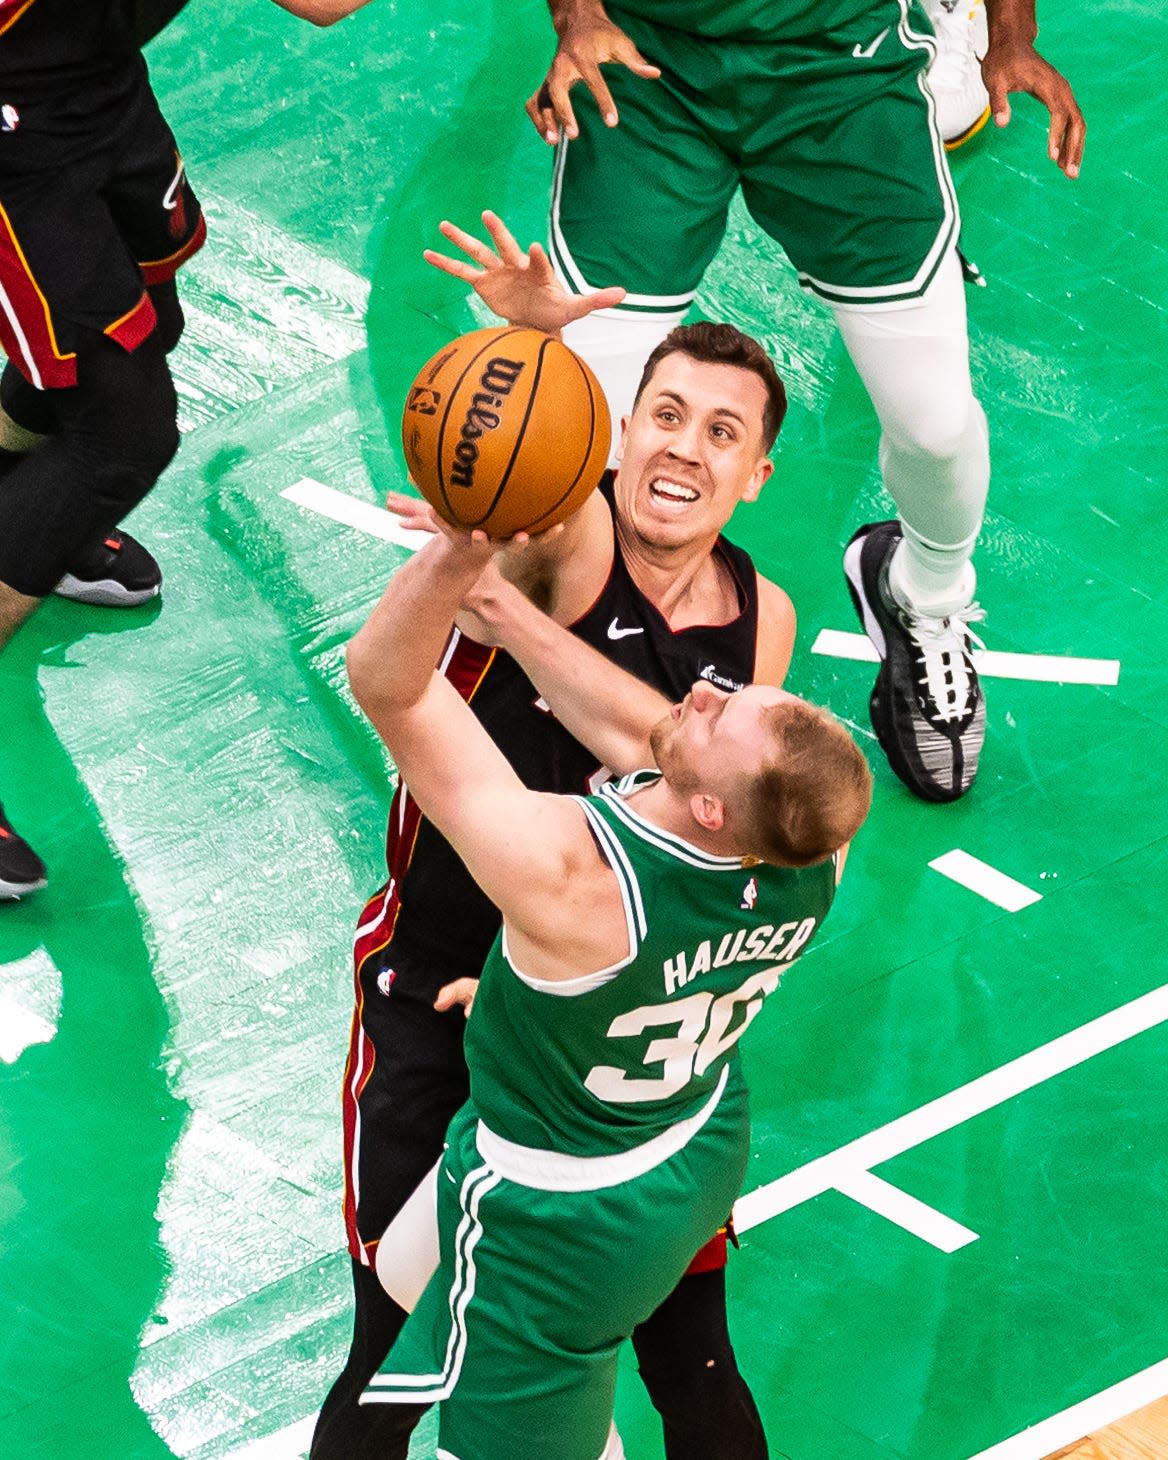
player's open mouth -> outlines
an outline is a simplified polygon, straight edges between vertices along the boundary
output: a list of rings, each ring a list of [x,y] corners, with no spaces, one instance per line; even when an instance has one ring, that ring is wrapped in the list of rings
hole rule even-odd
[[[685,505],[699,500],[700,494],[694,489],[667,478],[654,478],[649,483],[650,494],[657,500],[674,505]]]

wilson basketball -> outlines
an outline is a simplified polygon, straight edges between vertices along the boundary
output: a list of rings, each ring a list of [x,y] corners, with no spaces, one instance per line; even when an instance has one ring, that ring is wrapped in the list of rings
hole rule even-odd
[[[603,392],[591,369],[565,345],[536,330],[507,327],[473,331],[451,342],[422,368],[409,392],[403,413],[402,440],[409,473],[421,492],[446,522],[466,530],[481,529],[493,537],[509,537],[520,531],[542,532],[573,514],[596,486],[606,465],[610,443],[610,418]]]

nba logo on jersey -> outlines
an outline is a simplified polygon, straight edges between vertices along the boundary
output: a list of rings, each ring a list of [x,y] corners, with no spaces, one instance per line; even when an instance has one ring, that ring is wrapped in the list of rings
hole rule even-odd
[[[756,906],[758,895],[757,882],[756,878],[752,876],[744,887],[740,905],[741,910],[751,910]]]
[[[0,131],[7,132],[14,132],[20,124],[20,117],[16,108],[10,104],[3,104],[0,108]]]
[[[387,968],[382,970],[379,974],[377,980],[377,985],[381,993],[386,996],[390,994],[392,986],[396,976],[395,970]]]

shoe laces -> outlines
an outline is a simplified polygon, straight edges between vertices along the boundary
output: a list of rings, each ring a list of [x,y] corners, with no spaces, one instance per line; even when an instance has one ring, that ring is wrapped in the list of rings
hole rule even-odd
[[[936,718],[946,721],[960,720],[969,714],[976,676],[971,657],[971,645],[984,649],[984,643],[969,627],[971,623],[984,621],[985,611],[975,602],[945,617],[935,617],[901,610],[901,620],[918,650],[918,668],[917,683],[931,704]]]

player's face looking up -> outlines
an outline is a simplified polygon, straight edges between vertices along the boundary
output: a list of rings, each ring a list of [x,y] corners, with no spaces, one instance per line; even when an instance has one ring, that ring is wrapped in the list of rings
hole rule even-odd
[[[769,709],[794,697],[772,685],[751,685],[733,694],[698,679],[684,699],[652,730],[651,743],[659,767],[671,783],[684,792],[700,790],[726,797],[745,778],[757,776],[773,751],[773,738],[765,720]]]
[[[763,421],[768,402],[765,385],[755,373],[739,366],[699,361],[677,351],[661,359],[623,427],[616,490],[619,519],[638,537],[650,545],[666,547],[717,537],[739,501],[754,501],[773,469],[766,450]]]

